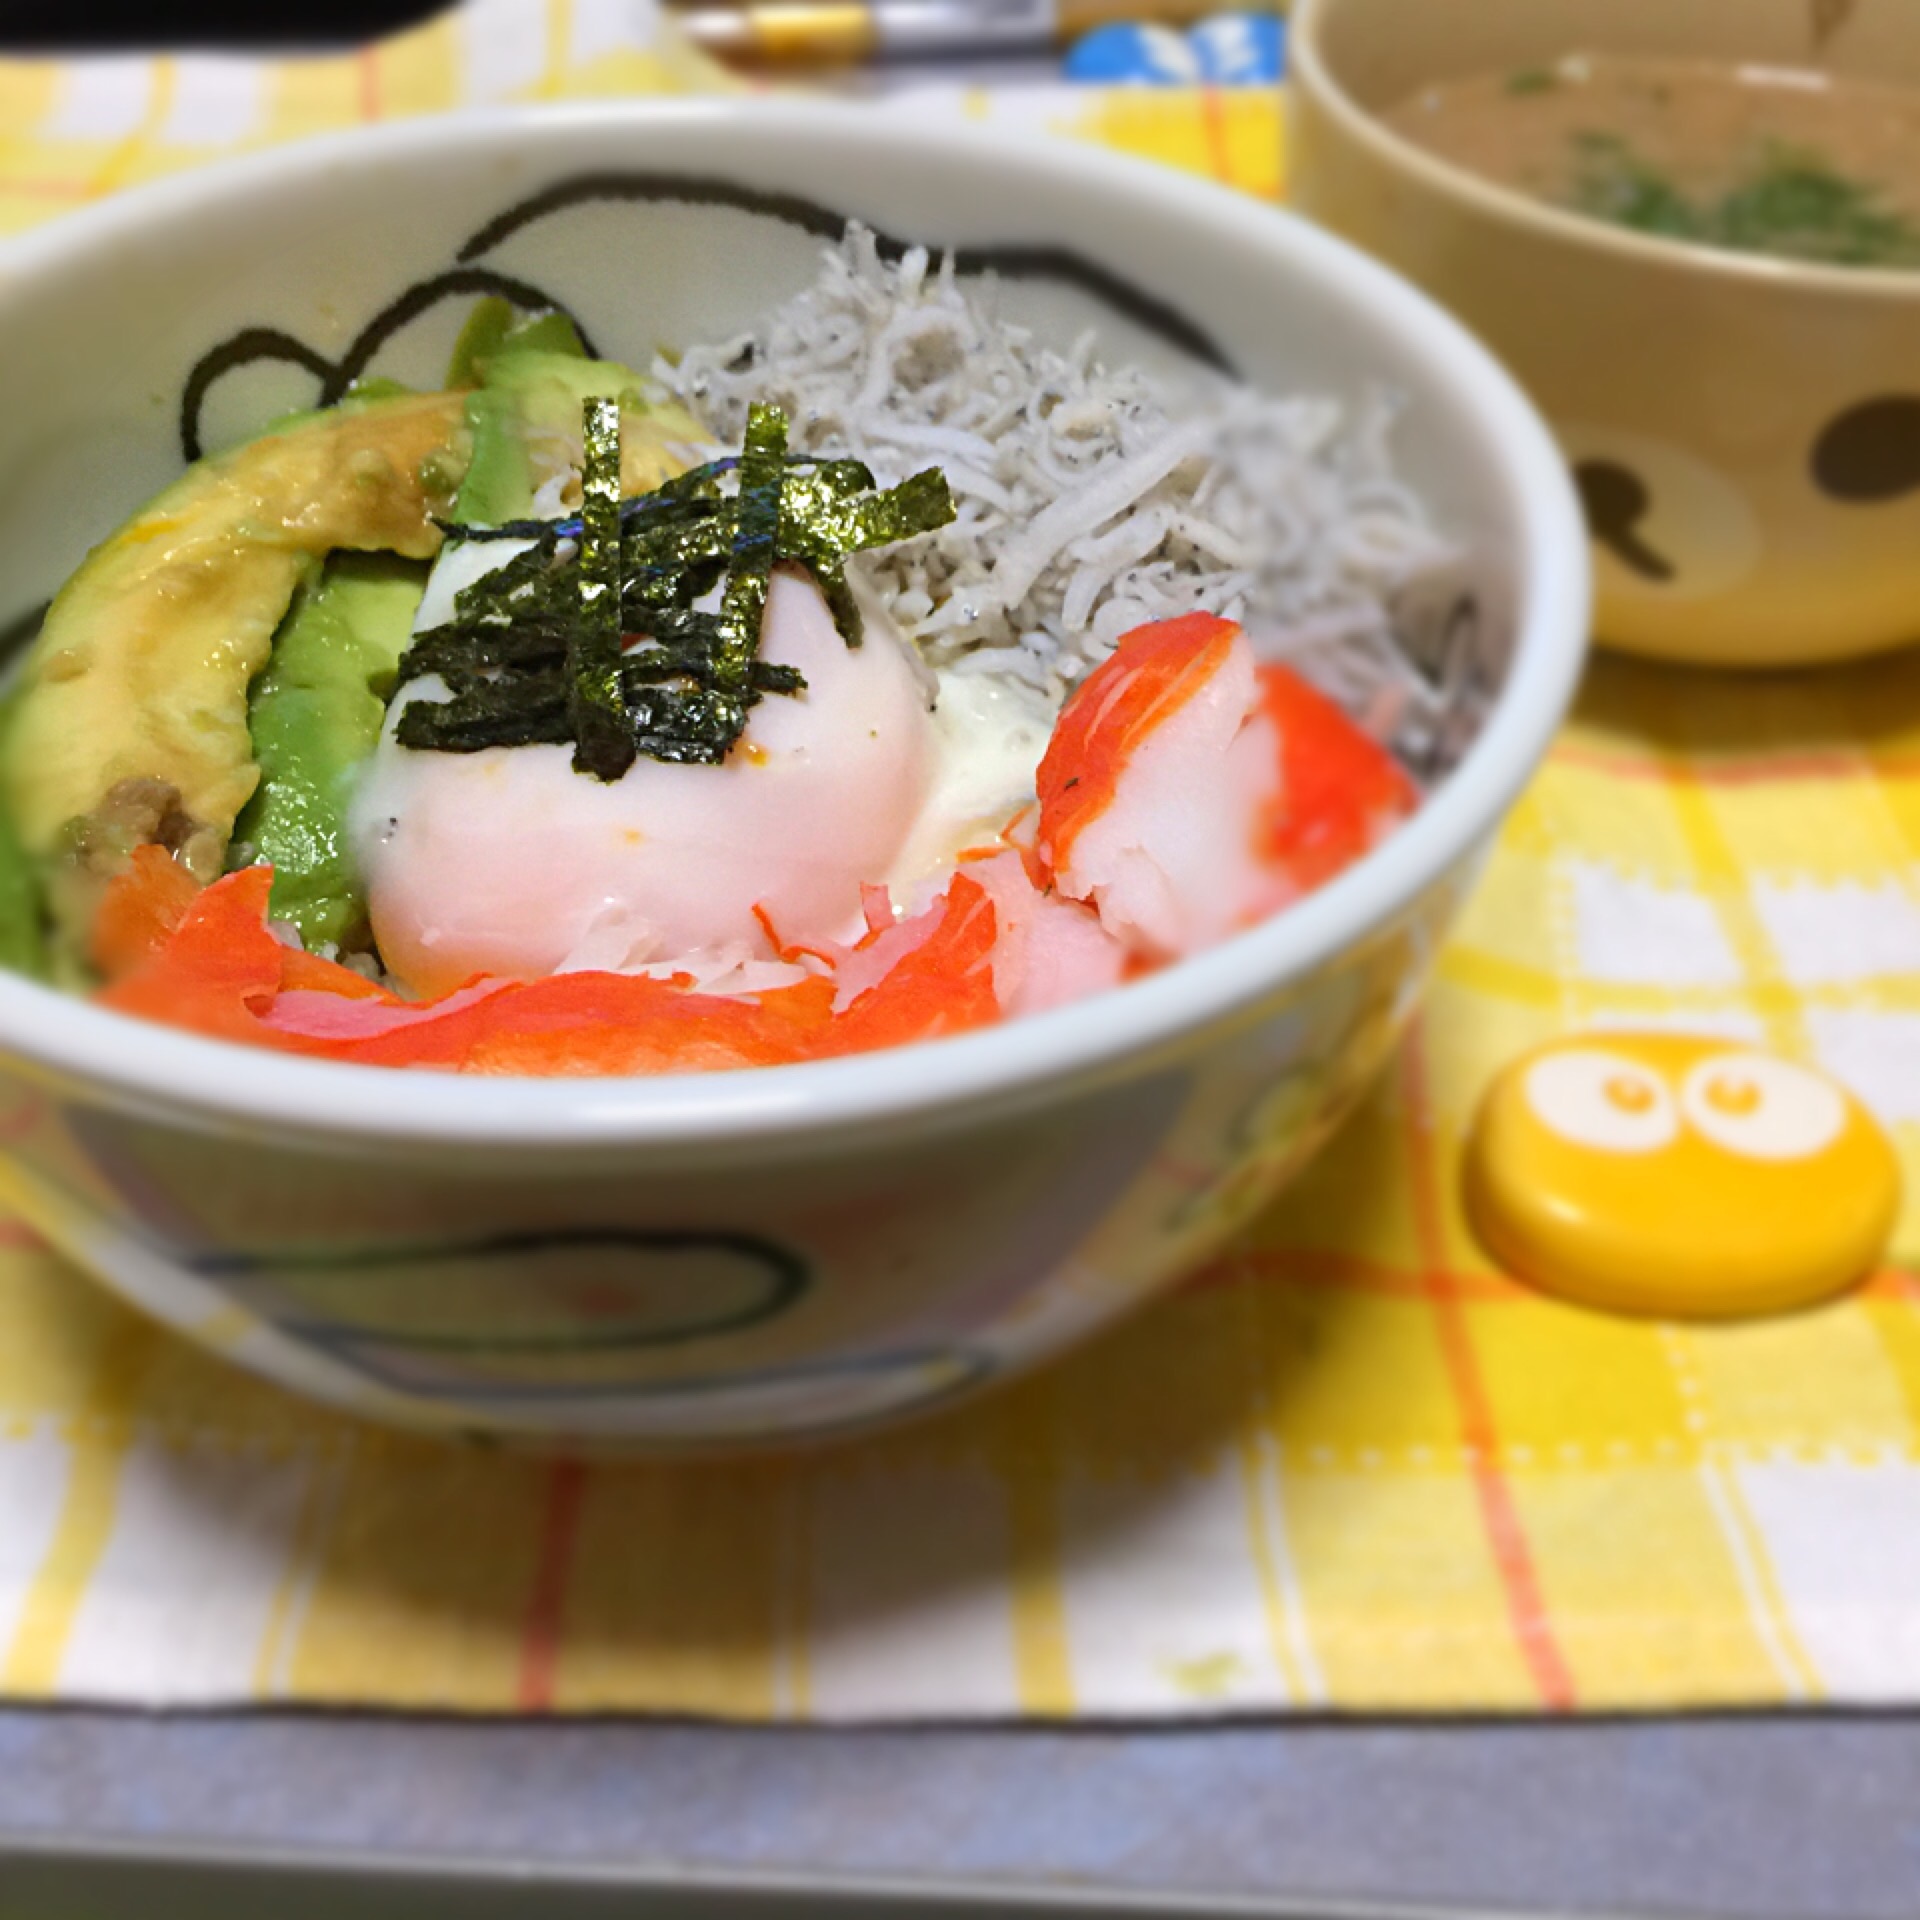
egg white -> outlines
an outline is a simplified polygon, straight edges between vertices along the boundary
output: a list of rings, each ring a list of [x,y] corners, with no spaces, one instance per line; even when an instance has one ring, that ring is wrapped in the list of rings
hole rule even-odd
[[[443,684],[424,679],[403,690],[358,791],[349,824],[379,949],[391,973],[417,993],[441,992],[479,973],[527,979],[581,965],[632,970],[682,956],[774,955],[757,907],[787,944],[849,939],[863,926],[861,886],[886,877],[923,811],[936,761],[925,688],[891,622],[869,617],[864,645],[848,648],[810,578],[777,570],[763,621],[762,658],[801,670],[805,691],[762,698],[724,765],[688,767],[643,757],[611,784],[573,770],[569,746],[530,746],[463,754],[409,751],[393,737],[398,715],[411,700],[446,696]]]

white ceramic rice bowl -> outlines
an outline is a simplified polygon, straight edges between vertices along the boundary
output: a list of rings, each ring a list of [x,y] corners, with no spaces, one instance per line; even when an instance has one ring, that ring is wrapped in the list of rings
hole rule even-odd
[[[851,108],[728,103],[595,106],[442,118],[280,150],[126,195],[0,248],[0,360],[18,375],[0,422],[0,618],[29,613],[116,522],[181,469],[183,430],[222,445],[359,367],[434,386],[460,316],[495,276],[570,307],[601,352],[645,364],[657,344],[723,337],[812,279],[824,231],[847,214],[898,237],[989,250],[1009,270],[1004,309],[1063,341],[1092,324],[1106,358],[1214,353],[1259,385],[1355,398],[1380,381],[1406,394],[1399,464],[1468,555],[1460,592],[1434,628],[1492,696],[1488,718],[1418,817],[1369,858],[1291,911],[1217,949],[1110,995],[956,1040],[802,1067],[645,1080],[507,1081],[297,1061],[122,1018],[14,976],[0,977],[0,1192],[61,1248],[133,1304],[286,1386],[375,1419],[446,1431],[661,1448],[770,1444],[857,1428],[927,1406],[1043,1359],[1191,1272],[1306,1162],[1383,1064],[1492,833],[1545,750],[1578,675],[1589,605],[1585,539],[1560,458],[1529,406],[1489,356],[1425,297],[1335,240],[1253,201],[1093,149],[928,128]]]

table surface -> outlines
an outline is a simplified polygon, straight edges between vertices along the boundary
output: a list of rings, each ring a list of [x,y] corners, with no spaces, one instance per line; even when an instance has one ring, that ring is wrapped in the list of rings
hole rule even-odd
[[[536,1903],[543,1920],[565,1920],[567,1880],[631,1885],[673,1870],[715,1877],[910,1880],[1095,1892],[1105,1912],[1124,1894],[1165,1896],[1152,1912],[1322,1911],[1340,1905],[1829,1920],[1909,1920],[1920,1907],[1920,1715],[1767,1717],[1565,1723],[1220,1725],[1182,1730],[778,1730],[629,1722],[470,1722],[334,1715],[179,1716],[14,1710],[0,1712],[0,1920],[30,1911],[7,1869],[7,1841],[37,1837],[83,1854],[117,1843],[380,1864],[459,1860],[476,1871],[553,1875],[563,1890]],[[626,1895],[621,1913],[654,1910]]]

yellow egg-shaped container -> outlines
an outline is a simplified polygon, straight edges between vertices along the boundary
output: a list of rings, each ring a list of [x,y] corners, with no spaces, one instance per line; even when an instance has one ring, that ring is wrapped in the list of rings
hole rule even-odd
[[[1723,1039],[1670,1033],[1606,1031],[1558,1041],[1521,1058],[1493,1083],[1478,1114],[1466,1161],[1466,1195],[1472,1223],[1489,1253],[1516,1276],[1574,1301],[1605,1309],[1688,1319],[1776,1312],[1822,1300],[1866,1276],[1883,1256],[1900,1204],[1900,1174],[1892,1145],[1874,1117],[1839,1083],[1803,1065]]]

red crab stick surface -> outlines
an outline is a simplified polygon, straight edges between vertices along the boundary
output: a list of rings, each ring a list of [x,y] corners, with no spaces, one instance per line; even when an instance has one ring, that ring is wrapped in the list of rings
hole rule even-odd
[[[1065,895],[1094,904],[1108,931],[1144,957],[1163,959],[1199,950],[1278,909],[1367,851],[1415,802],[1413,786],[1388,753],[1285,667],[1259,666],[1240,628],[1214,616],[1196,614],[1134,630],[1075,693],[1060,715],[1039,770],[1036,853],[1043,871]]]
[[[1261,714],[1279,737],[1284,783],[1265,819],[1265,859],[1288,873],[1303,891],[1324,883],[1375,846],[1417,807],[1418,792],[1404,769],[1324,695],[1282,666],[1261,667]]]
[[[696,993],[675,980],[588,970],[526,982],[482,978],[429,1001],[407,1002],[349,969],[281,944],[265,919],[272,872],[261,866],[229,875],[201,893],[181,892],[170,856],[147,847],[110,889],[103,920],[112,940],[96,940],[96,960],[119,971],[98,997],[108,1006],[228,1039],[341,1061],[520,1075],[638,1074],[783,1064],[939,1037],[998,1018],[991,965],[998,921],[985,889],[962,873],[919,919],[893,931],[910,936],[909,951],[838,1009],[830,976],[739,997]]]
[[[1261,876],[1246,821],[1278,780],[1272,760],[1257,768],[1252,791],[1230,791],[1230,780],[1245,786],[1248,769],[1230,762],[1230,751],[1258,702],[1253,656],[1237,626],[1199,613],[1130,632],[1062,709],[1038,771],[1037,856],[1061,893],[1095,905],[1107,930],[1131,949],[1162,960],[1210,945],[1240,924]]]
[[[104,1005],[233,1041],[348,1062],[510,1075],[620,1075],[788,1064],[934,1039],[1099,992],[1146,966],[1211,943],[1328,878],[1372,847],[1416,802],[1415,788],[1386,752],[1293,673],[1257,665],[1238,627],[1196,614],[1134,631],[1067,702],[1041,764],[1031,848],[1010,822],[1005,844],[965,854],[941,891],[899,920],[878,884],[864,888],[868,932],[855,946],[786,947],[791,983],[740,994],[695,991],[691,976],[581,970],[530,980],[477,977],[431,999],[407,1000],[348,968],[283,943],[267,920],[271,869],[246,868],[201,891],[161,847],[143,847],[108,889],[94,928],[92,959],[106,979]],[[761,923],[777,947],[780,931],[763,911]]]

